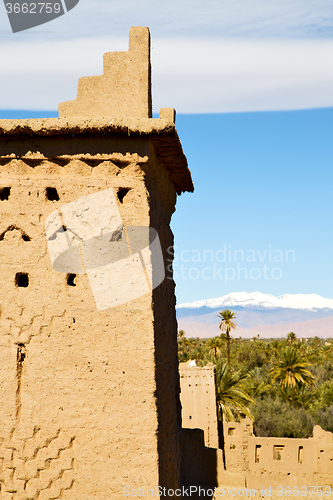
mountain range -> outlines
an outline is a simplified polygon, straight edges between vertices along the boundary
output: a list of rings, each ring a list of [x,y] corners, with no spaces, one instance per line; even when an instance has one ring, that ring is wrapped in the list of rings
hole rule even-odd
[[[236,315],[237,329],[232,331],[232,336],[237,337],[249,338],[259,335],[263,338],[284,337],[291,331],[295,332],[298,337],[303,338],[315,336],[324,337],[333,337],[333,299],[327,299],[315,294],[285,294],[277,297],[259,292],[248,293],[244,292],[236,292],[221,297],[188,303],[178,304],[177,309],[178,328],[184,330],[187,337],[212,337],[220,334],[218,313],[225,308],[231,309]]]

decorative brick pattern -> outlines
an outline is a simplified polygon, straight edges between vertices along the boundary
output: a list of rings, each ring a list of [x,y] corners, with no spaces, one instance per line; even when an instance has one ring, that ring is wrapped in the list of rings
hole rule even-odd
[[[52,436],[45,438],[39,428],[35,428],[29,437],[23,438],[18,436],[15,430],[8,444],[3,441],[0,450],[0,500],[56,500],[64,498],[65,493],[73,488],[74,480],[74,459],[73,444],[76,437],[69,437],[67,433],[60,429]]]

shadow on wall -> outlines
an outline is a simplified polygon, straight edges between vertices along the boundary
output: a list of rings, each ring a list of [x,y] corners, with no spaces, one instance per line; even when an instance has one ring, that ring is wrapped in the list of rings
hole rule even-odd
[[[245,478],[239,472],[230,472],[226,470],[223,449],[223,427],[218,425],[217,415],[215,381],[215,366],[211,363],[202,368],[195,366],[194,361],[179,364],[181,394],[180,398],[182,407],[182,424],[186,428],[182,428],[181,441],[181,482],[184,487],[191,486],[199,486],[203,489],[210,490],[220,486],[235,486],[241,488],[245,486]],[[210,498],[202,493],[200,497]],[[195,494],[190,497],[196,499]]]
[[[218,457],[220,454],[222,459],[222,450],[211,448],[206,448],[204,442],[204,431],[200,429],[189,429],[183,428],[181,438],[181,477],[183,485],[200,485],[210,487],[217,487],[217,483]]]
[[[204,431],[201,429],[189,429],[183,428],[181,438],[181,482],[183,487],[196,486],[201,488],[201,496],[197,492],[191,495],[192,500],[198,500],[202,498],[210,499],[214,496],[207,494],[215,488],[234,487],[241,489],[245,487],[245,477],[241,473],[226,471],[224,465],[223,450],[214,448],[205,447],[204,438]],[[203,490],[207,492],[205,495]]]
[[[263,437],[254,437],[252,421],[246,418],[240,422],[222,422],[218,427],[215,390],[214,366],[197,367],[192,363],[180,363],[180,375],[182,414],[182,423],[189,428],[182,428],[181,451],[181,481],[183,485],[199,485],[209,487],[223,488],[227,486],[252,489],[252,491],[267,488],[275,490],[279,487],[305,487],[313,484],[324,485],[328,488],[333,488],[333,434],[324,430],[318,425],[313,428],[313,437],[306,439]]]

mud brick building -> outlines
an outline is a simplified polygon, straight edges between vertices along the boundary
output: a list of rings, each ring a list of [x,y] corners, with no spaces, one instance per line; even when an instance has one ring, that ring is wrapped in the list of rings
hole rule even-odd
[[[107,241],[128,248],[129,254],[147,277],[150,271],[129,240],[130,228],[139,226],[156,229],[164,259],[170,255],[166,249],[174,244],[169,224],[178,195],[185,191],[193,191],[193,184],[175,127],[174,109],[161,109],[159,118],[151,118],[150,44],[148,28],[131,28],[129,51],[104,54],[104,75],[80,79],[77,99],[59,105],[59,119],[0,120],[0,347],[0,499],[39,499],[106,500],[123,498],[123,487],[146,488],[160,485],[175,489],[180,483],[180,415],[174,283],[170,274],[156,287],[143,283],[140,294],[133,298],[132,289],[139,284],[118,273],[113,282],[122,289],[122,301],[113,296],[112,307],[97,307],[96,293],[106,293],[104,288],[93,290],[87,265],[82,256],[84,241],[64,222],[73,206],[78,210],[72,213],[73,225],[85,219],[85,210],[95,211],[96,227],[107,205],[94,206],[96,193],[107,193],[118,213],[118,226]],[[64,245],[70,260],[57,270],[51,258],[53,240]],[[49,222],[53,215],[54,225],[59,217],[61,224],[52,233]],[[71,250],[79,252],[71,262]],[[94,243],[104,234],[96,232]],[[83,199],[81,208],[74,204]]]

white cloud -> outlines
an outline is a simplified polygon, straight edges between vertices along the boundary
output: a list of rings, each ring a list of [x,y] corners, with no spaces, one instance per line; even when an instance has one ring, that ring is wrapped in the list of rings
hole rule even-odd
[[[119,2],[107,0],[80,0],[79,4],[67,14],[43,26],[13,35],[9,32],[10,28],[4,5],[0,3],[0,31],[9,31],[2,36],[23,40],[30,39],[33,33],[40,40],[61,40],[100,36],[125,36],[131,25],[149,26],[154,37],[194,37],[213,36],[222,37],[269,38],[273,37],[288,38],[333,37],[333,4],[331,0],[307,0],[169,0],[165,3],[154,0],[123,0]]]
[[[63,101],[74,99],[76,95],[79,76],[97,75],[103,73],[103,53],[113,50],[128,50],[128,40],[124,40],[112,38],[78,39],[56,42],[46,42],[41,43],[31,36],[30,40],[23,42],[10,42],[3,45],[0,55],[0,67],[2,68],[0,102],[0,109],[47,109],[52,110],[57,109],[58,104]]]
[[[292,109],[333,106],[333,67],[331,63],[333,51],[333,41],[323,40],[297,40],[289,41],[267,40],[245,40],[209,38],[152,39],[153,86],[153,101],[156,112],[161,107],[174,107],[181,113],[204,112],[223,112]],[[2,48],[0,63],[2,69],[0,103],[1,109],[56,109],[59,102],[72,99],[76,96],[78,77],[102,74],[102,54],[111,50],[127,50],[128,40],[124,38],[101,37],[71,40],[60,42],[45,42],[41,45],[34,37],[27,42],[7,42]]]
[[[108,0],[80,0],[79,4],[67,14],[43,26],[15,34],[11,33],[3,4],[0,5],[0,64],[1,70],[0,91],[0,109],[56,109],[59,102],[75,98],[79,77],[102,73],[102,54],[114,50],[127,50],[130,25],[149,25],[152,34],[153,84],[154,109],[164,106],[176,107],[179,112],[217,112],[286,109],[333,106],[333,69],[330,63],[333,51],[333,4],[331,0],[317,0],[314,9],[312,0],[172,0],[162,3],[152,0],[112,2]]]
[[[156,41],[153,52],[155,93],[154,98],[157,105],[161,102],[171,106],[171,98],[176,109],[182,112],[224,112],[293,109],[333,106],[333,66],[330,62],[333,52],[333,41],[315,40],[280,41],[274,40],[246,40],[222,39],[210,40],[187,39],[171,42]]]

